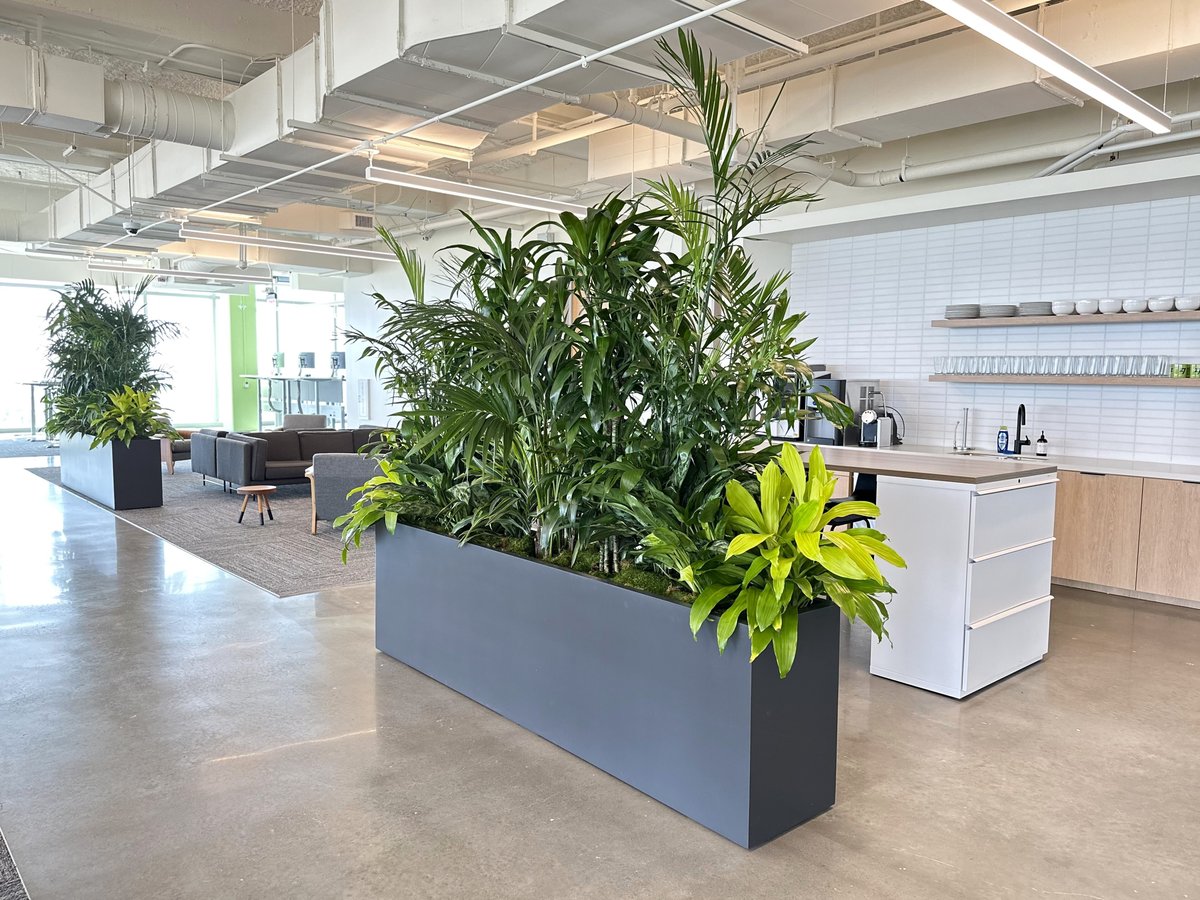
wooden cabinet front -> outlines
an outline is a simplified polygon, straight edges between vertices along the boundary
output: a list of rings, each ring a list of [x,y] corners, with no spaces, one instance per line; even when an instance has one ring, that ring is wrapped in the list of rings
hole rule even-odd
[[[1142,524],[1143,498],[1143,478],[1065,471],[1060,470],[1055,516],[1055,545],[1052,571],[1053,577],[1105,586],[1134,590],[1139,580],[1139,534]]]
[[[1146,478],[1142,498],[1141,539],[1137,571],[1136,589],[1141,592],[1191,600],[1200,600],[1200,568],[1197,564],[1193,542],[1194,536],[1200,533],[1200,483]]]

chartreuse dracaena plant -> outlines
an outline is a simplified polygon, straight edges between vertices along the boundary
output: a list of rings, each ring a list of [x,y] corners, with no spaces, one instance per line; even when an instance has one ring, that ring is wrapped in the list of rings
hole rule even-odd
[[[135,390],[128,385],[121,390],[109,392],[103,401],[92,404],[88,416],[94,436],[91,446],[92,450],[119,440],[128,446],[136,439],[159,437],[178,438],[178,433],[170,423],[166,411],[159,407],[152,392]]]
[[[781,676],[786,676],[795,660],[799,609],[825,595],[850,619],[862,619],[879,639],[886,635],[887,606],[876,595],[895,592],[878,568],[875,557],[901,568],[906,564],[878,530],[861,526],[837,532],[823,530],[837,517],[853,514],[876,518],[879,509],[872,503],[850,500],[826,509],[836,486],[836,478],[827,472],[819,448],[811,451],[808,472],[793,445],[784,445],[777,460],[767,464],[758,475],[759,499],[734,479],[726,485],[723,525],[729,542],[721,565],[688,566],[681,574],[699,593],[692,607],[690,623],[694,635],[719,603],[733,598],[717,622],[718,647],[723,651],[743,613],[749,626],[752,661],[771,645]]]

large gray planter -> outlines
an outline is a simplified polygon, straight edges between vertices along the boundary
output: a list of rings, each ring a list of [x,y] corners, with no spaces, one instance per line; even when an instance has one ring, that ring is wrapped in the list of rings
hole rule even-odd
[[[394,534],[377,530],[376,639],[378,649],[502,715],[744,847],[758,846],[831,808],[835,797],[839,636],[839,611],[826,602],[802,612],[796,664],[787,679],[780,679],[770,652],[750,664],[747,628],[741,624],[722,656],[716,651],[713,619],[694,641],[688,627],[689,607],[570,571],[401,525]]]
[[[91,450],[92,438],[87,436],[62,437],[60,444],[61,481],[64,486],[85,495],[114,510],[159,507],[163,506],[160,442],[156,439],[134,439],[128,447],[121,441]]]

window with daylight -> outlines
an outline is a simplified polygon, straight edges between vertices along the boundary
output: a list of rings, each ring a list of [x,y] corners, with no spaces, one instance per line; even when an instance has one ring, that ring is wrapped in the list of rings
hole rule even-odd
[[[39,382],[45,377],[46,351],[45,319],[48,308],[57,297],[53,291],[44,287],[0,285],[0,321],[4,321],[0,333],[0,432],[29,432],[31,425],[31,400],[29,382]],[[35,411],[39,429],[45,413],[40,404],[42,388],[34,388]]]
[[[212,425],[220,422],[217,343],[218,339],[217,296],[205,294],[152,294],[147,295],[147,310],[151,318],[173,322],[179,327],[179,335],[163,342],[158,349],[155,362],[169,373],[171,385],[160,397],[161,404],[170,411],[172,422],[181,427]]]

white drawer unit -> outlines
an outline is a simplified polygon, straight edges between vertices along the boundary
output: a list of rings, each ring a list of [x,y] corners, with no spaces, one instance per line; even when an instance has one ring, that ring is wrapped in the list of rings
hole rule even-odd
[[[881,475],[878,480],[879,526],[909,563],[907,569],[886,572],[897,592],[890,603],[889,640],[872,646],[871,673],[960,699],[1044,658],[1048,645],[1056,476],[1051,473],[979,484]]]
[[[972,624],[1029,601],[1046,596],[1051,577],[1053,538],[1044,538],[1034,543],[979,558],[972,558],[968,570],[966,623]]]
[[[1049,620],[1052,597],[1045,596],[1006,610],[993,617],[968,626],[966,634],[962,688],[963,695],[970,694],[1042,659],[1048,649]]]
[[[983,487],[974,493],[970,554],[975,558],[985,556],[1039,540],[1053,537],[1056,484],[1033,481]]]

